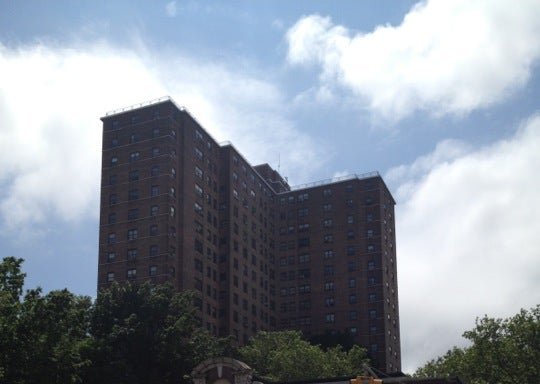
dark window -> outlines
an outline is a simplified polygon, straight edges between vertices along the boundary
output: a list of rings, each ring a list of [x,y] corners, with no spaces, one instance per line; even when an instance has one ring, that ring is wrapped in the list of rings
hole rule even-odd
[[[138,160],[139,160],[140,156],[140,154],[137,150],[137,152],[134,152],[130,153],[130,162],[134,162]]]
[[[136,189],[130,189],[128,193],[128,200],[135,200],[139,198],[139,191]]]
[[[154,197],[159,195],[159,186],[155,185],[151,187],[151,196]]]
[[[157,256],[159,252],[159,248],[158,245],[154,244],[149,247],[149,255],[152,256]]]
[[[110,175],[109,178],[109,185],[113,185],[117,184],[118,179],[116,174],[114,175]]]
[[[134,269],[128,269],[127,272],[127,278],[130,279],[135,279],[136,277],[136,269],[132,268]]]
[[[159,206],[155,205],[151,207],[150,214],[152,216],[157,216],[159,212]]]
[[[139,180],[139,171],[137,170],[133,170],[129,172],[129,181],[134,181]]]
[[[159,170],[160,172],[159,166],[155,165],[157,166],[152,166],[151,171],[151,176],[158,176],[159,174]]]
[[[152,149],[152,156],[155,157],[160,155],[160,148],[156,147]]]
[[[138,218],[139,214],[139,210],[137,209],[130,209],[128,212],[128,220],[133,220]]]
[[[154,236],[158,235],[158,226],[156,225],[151,225],[149,229],[149,234],[150,236]]]
[[[138,254],[138,253],[137,249],[128,249],[127,252],[127,259],[130,260],[135,260],[137,258]]]
[[[108,216],[108,224],[112,224],[116,223],[116,213],[110,213]]]
[[[153,276],[157,275],[157,266],[153,265],[151,266],[149,266],[149,276]]]
[[[110,165],[113,166],[117,164],[118,162],[118,157],[114,156],[115,157],[111,157],[110,161]]]

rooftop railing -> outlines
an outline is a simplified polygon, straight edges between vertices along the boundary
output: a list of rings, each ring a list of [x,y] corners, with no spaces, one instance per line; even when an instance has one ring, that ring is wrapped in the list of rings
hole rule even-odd
[[[291,187],[291,190],[296,190],[314,187],[329,184],[340,182],[342,181],[358,179],[358,180],[365,179],[373,177],[377,177],[381,175],[376,171],[360,174],[353,174],[326,179],[304,184],[296,185]]]
[[[165,96],[159,98],[147,101],[121,108],[110,111],[106,113],[106,116],[109,116],[125,112],[144,107],[160,103],[166,101],[170,101],[174,103],[174,102],[170,96]],[[181,110],[184,110],[184,107],[177,107]]]

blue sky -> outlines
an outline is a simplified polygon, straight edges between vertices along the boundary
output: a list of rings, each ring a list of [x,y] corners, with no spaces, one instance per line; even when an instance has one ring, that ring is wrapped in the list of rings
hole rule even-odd
[[[101,134],[100,117],[110,110],[167,95],[188,109],[217,140],[229,140],[255,164],[267,162],[276,167],[280,158],[281,170],[293,185],[345,174],[378,170],[385,178],[398,203],[396,210],[403,367],[408,372],[454,345],[464,345],[460,334],[473,326],[476,315],[507,316],[540,302],[540,223],[539,170],[540,164],[540,2],[536,1],[437,1],[297,1],[293,2],[95,1],[0,1],[0,242],[2,253],[25,258],[28,286],[40,285],[46,290],[66,287],[79,294],[95,295]]]

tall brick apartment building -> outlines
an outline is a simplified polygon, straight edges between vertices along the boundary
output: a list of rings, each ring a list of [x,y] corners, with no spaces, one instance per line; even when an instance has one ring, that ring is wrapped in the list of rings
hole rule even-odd
[[[300,329],[308,338],[338,333],[367,348],[374,366],[387,373],[401,369],[394,221],[394,201],[383,180],[377,173],[357,175],[291,188],[285,179],[267,164],[252,166],[230,143],[218,144],[185,109],[177,107],[171,99],[165,98],[142,105],[112,112],[103,117],[103,141],[99,251],[98,288],[105,288],[114,281],[140,281],[169,282],[178,290],[194,289],[201,324],[216,335],[234,335],[241,345],[259,330]]]

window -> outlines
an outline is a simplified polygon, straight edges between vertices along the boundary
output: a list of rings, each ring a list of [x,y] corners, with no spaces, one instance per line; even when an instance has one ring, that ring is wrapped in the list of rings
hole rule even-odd
[[[355,234],[353,230],[348,230],[347,235],[347,239],[353,239],[355,238]]]
[[[356,279],[354,278],[350,278],[348,282],[348,287],[351,288],[355,288],[356,286]]]
[[[299,285],[298,290],[299,294],[308,293],[312,292],[309,284]]]
[[[136,189],[132,189],[128,191],[128,200],[135,200],[139,198],[139,191]]]
[[[323,191],[323,195],[324,197],[328,197],[332,195],[332,190],[330,189],[324,189]]]
[[[129,181],[135,181],[139,180],[139,171],[137,170],[133,170],[129,172],[129,177],[128,175]]]
[[[332,204],[324,204],[323,207],[323,211],[327,212],[332,210]]]
[[[138,254],[138,250],[136,249],[128,249],[127,252],[127,259],[130,260],[135,260],[137,258]]]
[[[366,234],[367,238],[373,238],[374,234],[374,231],[372,229],[368,229]]]
[[[347,255],[350,256],[354,255],[355,254],[355,250],[354,246],[348,246],[347,249]]]
[[[353,310],[351,311],[349,311],[349,320],[356,320],[358,319],[358,315],[357,311]]]
[[[113,166],[117,164],[118,162],[118,157],[114,156],[112,157],[111,157],[110,161],[110,165]]]
[[[171,206],[169,210],[169,213],[170,217],[174,217],[175,215],[175,208]]]
[[[304,278],[309,278],[310,276],[310,269],[300,269],[302,270],[298,270],[298,277],[299,279]]]
[[[347,223],[350,224],[354,223],[354,217],[352,215],[348,215],[347,218]]]
[[[351,272],[355,271],[357,266],[356,261],[349,261],[348,264],[348,271]]]
[[[154,244],[149,247],[149,255],[152,256],[157,256],[159,252],[159,248],[158,245]]]
[[[310,255],[308,254],[301,254],[300,256],[299,254],[299,258],[298,262],[301,263],[306,263],[310,261]],[[286,258],[285,260],[285,265],[286,263]]]
[[[326,297],[325,300],[325,306],[328,307],[332,307],[336,304],[335,303],[334,297]]]
[[[130,143],[136,143],[138,141],[138,137],[137,134],[132,134],[130,137]]]
[[[368,299],[370,302],[374,302],[376,299],[376,295],[375,293],[371,293],[368,295]]]
[[[367,251],[370,252],[374,252],[375,250],[375,246],[373,245],[368,245],[367,247]]]
[[[137,239],[138,235],[138,230],[136,229],[129,229],[127,235],[127,239],[129,240],[133,240]]]
[[[108,224],[112,224],[116,223],[116,213],[110,213],[108,216]]]
[[[374,319],[378,316],[377,315],[375,310],[370,310],[369,313],[369,317],[370,319]]]
[[[115,194],[111,194],[109,197],[109,203],[110,205],[114,205],[118,203],[118,196]]]
[[[175,168],[171,168],[171,178],[174,178],[172,179],[176,178],[176,170]]]
[[[195,174],[197,177],[202,179],[203,175],[203,172],[199,167],[195,166]]]
[[[154,197],[159,195],[159,186],[155,185],[151,187],[151,197]]]
[[[374,270],[375,268],[375,262],[373,261],[368,261],[368,270]]]
[[[159,170],[160,172],[159,166],[155,165],[157,166],[152,166],[151,169],[151,176],[154,177],[159,175]]]
[[[159,212],[159,206],[155,205],[151,207],[150,211],[150,215],[153,216],[157,216]]]
[[[356,304],[357,300],[356,294],[350,294],[349,297],[349,304]]]
[[[203,158],[203,154],[201,150],[196,147],[194,149],[196,158],[200,160],[204,159]]]
[[[310,244],[310,238],[301,238],[299,239],[298,240],[298,246],[301,247],[309,246]]]
[[[366,216],[366,221],[368,222],[372,222],[373,220],[373,215],[372,213],[368,213]]]
[[[325,282],[324,289],[326,291],[333,291],[334,289],[334,282]]]
[[[324,251],[324,259],[334,258],[334,254],[333,250],[328,250]]]
[[[334,267],[331,265],[328,265],[324,266],[324,275],[327,276],[332,276],[334,273]]]
[[[157,236],[158,234],[158,226],[154,224],[149,227],[149,235],[152,236]]]
[[[118,138],[114,137],[116,138],[112,138],[110,143],[110,147],[117,147],[119,143]]]
[[[152,137],[155,138],[159,136],[160,134],[160,129],[158,128],[154,128],[152,132]],[[157,112],[159,111],[154,111]],[[158,115],[159,117],[159,114]]]
[[[299,203],[300,202],[307,201],[309,198],[309,194],[307,193],[302,194],[298,195],[297,199]]]
[[[197,196],[202,197],[203,195],[203,189],[197,184],[195,184],[195,192]]]
[[[149,276],[153,276],[157,275],[157,266],[153,265],[152,265],[150,266],[149,267]]]
[[[160,148],[158,147],[154,147],[152,150],[152,157],[156,157],[160,155]]]
[[[115,273],[113,272],[108,272],[107,275],[107,282],[113,282],[115,279]]]
[[[195,212],[201,216],[203,215],[203,207],[199,204],[195,202],[194,204],[194,208]]]
[[[327,228],[332,227],[333,224],[332,219],[325,219],[323,222],[323,227]]]
[[[132,269],[128,269],[127,272],[127,278],[130,279],[135,279],[136,277],[136,269],[134,268]]]
[[[305,232],[309,231],[309,224],[307,223],[302,223],[304,224],[299,224],[298,229],[299,232]]]
[[[308,214],[309,213],[308,208],[302,208],[298,210],[298,217],[306,217]]]
[[[335,321],[335,314],[333,313],[328,313],[330,314],[326,314],[325,318],[325,322],[328,323],[334,323]]]
[[[118,179],[116,174],[112,175],[110,175],[109,178],[109,185],[113,185],[117,184]]]
[[[114,261],[116,257],[116,253],[114,252],[109,252],[107,255],[107,262],[112,262]]]
[[[130,153],[130,162],[134,162],[138,160],[139,160],[140,156],[140,154],[137,150],[137,152],[134,152]]]
[[[116,241],[116,234],[114,233],[110,233],[108,236],[108,241],[107,239],[108,244],[114,244]]]
[[[133,220],[138,218],[139,214],[139,210],[137,209],[130,209],[128,212],[128,220]]]

